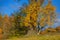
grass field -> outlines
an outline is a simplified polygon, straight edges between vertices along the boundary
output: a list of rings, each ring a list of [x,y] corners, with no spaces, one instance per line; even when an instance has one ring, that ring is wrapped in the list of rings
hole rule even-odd
[[[29,36],[19,37],[14,37],[10,39],[6,39],[9,40],[60,40],[60,35],[38,35],[40,36],[36,35],[31,35],[33,36]]]

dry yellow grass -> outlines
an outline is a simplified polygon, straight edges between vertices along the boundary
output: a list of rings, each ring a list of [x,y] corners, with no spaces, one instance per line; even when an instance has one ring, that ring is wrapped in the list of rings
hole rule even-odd
[[[14,37],[10,39],[6,39],[9,40],[60,40],[60,35],[42,35],[38,36],[34,35],[35,36],[31,36],[23,37]]]

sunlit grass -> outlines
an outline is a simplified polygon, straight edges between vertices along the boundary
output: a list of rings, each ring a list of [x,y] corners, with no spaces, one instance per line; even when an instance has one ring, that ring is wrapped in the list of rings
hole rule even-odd
[[[60,40],[60,35],[38,35],[40,36],[36,35],[33,35],[31,36],[20,37],[14,37],[10,39],[7,40]]]

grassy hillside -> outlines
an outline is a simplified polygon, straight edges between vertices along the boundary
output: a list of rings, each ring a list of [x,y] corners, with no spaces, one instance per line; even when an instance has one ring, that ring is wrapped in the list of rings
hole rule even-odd
[[[39,35],[41,36],[35,35],[31,35],[33,36],[29,36],[19,37],[14,37],[10,39],[6,39],[9,40],[60,40],[60,35]]]

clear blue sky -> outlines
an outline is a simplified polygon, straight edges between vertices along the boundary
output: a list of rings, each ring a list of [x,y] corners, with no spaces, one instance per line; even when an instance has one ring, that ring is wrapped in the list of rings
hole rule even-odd
[[[9,15],[15,11],[16,11],[21,7],[23,3],[27,3],[27,1],[23,0],[20,1],[22,2],[18,2],[15,0],[0,0],[0,12],[2,12],[2,14],[8,14]]]
[[[0,13],[1,11],[3,15],[6,14],[10,15],[12,13],[15,11],[16,11],[21,7],[23,3],[28,3],[27,0],[21,0],[21,2],[17,3],[19,2],[15,2],[15,0],[0,0]],[[60,25],[60,4],[60,0],[52,0],[52,5],[56,7],[56,13],[59,14],[57,17],[57,19],[58,23],[55,23],[55,27],[56,25]]]
[[[0,12],[2,12],[2,14],[8,14],[9,15],[15,11],[16,11],[21,7],[23,3],[28,3],[27,0],[21,0],[19,3],[15,0],[0,0]],[[60,14],[60,0],[52,0],[52,5],[56,7],[56,13],[59,14]],[[57,17],[60,18],[60,15]]]
[[[27,3],[27,0],[21,0],[21,2],[17,3],[19,2],[13,2],[16,0],[0,0],[0,12],[2,12],[4,14],[8,14],[9,15],[15,11],[19,9],[20,5],[21,7],[23,3]],[[52,0],[52,6],[53,4],[56,8],[56,12],[59,13],[60,13],[60,0]]]

